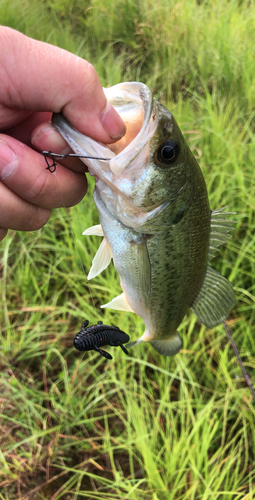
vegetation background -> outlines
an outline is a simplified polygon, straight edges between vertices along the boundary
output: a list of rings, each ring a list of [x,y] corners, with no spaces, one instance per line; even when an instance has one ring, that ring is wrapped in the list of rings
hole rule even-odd
[[[99,319],[118,326],[136,339],[143,331],[143,322],[132,314],[100,310],[99,306],[120,293],[119,279],[113,265],[88,285],[86,277],[98,245],[98,237],[82,237],[82,231],[99,221],[92,199],[93,181],[83,202],[73,209],[55,211],[49,223],[40,231],[29,233],[10,232],[1,245],[0,386],[0,500],[86,499],[172,500],[255,499],[255,406],[222,326],[209,330],[199,325],[190,311],[179,329],[185,347],[175,358],[162,358],[148,346],[133,349],[129,358],[115,348],[113,361],[107,361],[94,352],[82,354],[73,350],[72,341],[84,318],[95,324]],[[212,209],[228,205],[230,211],[236,211],[237,224],[232,238],[213,261],[213,266],[233,282],[238,302],[228,322],[248,372],[255,382],[254,308],[255,294],[255,175],[254,171],[255,51],[255,2],[246,0],[0,0],[0,21],[32,37],[55,44],[86,58],[95,65],[104,86],[110,86],[122,81],[142,81],[150,87],[155,96],[172,111],[203,171],[207,184]]]

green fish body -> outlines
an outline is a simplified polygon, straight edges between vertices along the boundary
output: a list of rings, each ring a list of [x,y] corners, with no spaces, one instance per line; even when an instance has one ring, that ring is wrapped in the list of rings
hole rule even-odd
[[[117,143],[108,147],[80,134],[60,115],[53,115],[53,123],[76,153],[82,155],[109,157],[108,163],[97,160],[85,160],[90,172],[96,179],[94,198],[98,210],[101,225],[88,229],[84,234],[96,234],[105,237],[94,259],[88,279],[93,278],[106,268],[112,258],[120,277],[123,293],[103,307],[134,312],[144,319],[145,331],[141,338],[129,345],[148,341],[161,354],[167,356],[176,354],[183,345],[177,330],[188,308],[192,309],[202,323],[211,328],[222,322],[228,315],[235,302],[235,296],[231,284],[210,266],[209,260],[220,244],[224,243],[233,224],[224,217],[228,214],[221,210],[211,211],[205,182],[199,166],[188,146],[172,114],[152,97],[149,88],[139,82],[120,84],[105,90],[107,98],[120,114],[128,126],[126,136]]]

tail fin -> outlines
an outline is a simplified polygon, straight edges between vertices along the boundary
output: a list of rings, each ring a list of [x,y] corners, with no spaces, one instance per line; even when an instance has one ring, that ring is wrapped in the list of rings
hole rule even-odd
[[[165,339],[156,340],[150,341],[150,343],[155,350],[161,355],[166,356],[172,356],[178,353],[182,347],[183,343],[178,331],[176,331],[174,335],[169,338]]]

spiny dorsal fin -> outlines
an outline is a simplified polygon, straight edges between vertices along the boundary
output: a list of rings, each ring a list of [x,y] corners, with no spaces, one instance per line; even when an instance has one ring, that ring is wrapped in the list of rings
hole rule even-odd
[[[91,227],[86,229],[82,234],[85,235],[89,235],[104,236],[104,234],[101,225],[99,224],[100,225],[95,225]]]
[[[134,312],[133,310],[127,301],[125,296],[123,292],[122,294],[116,297],[106,304],[101,306],[101,308],[107,308],[115,310],[125,311]]]
[[[209,328],[212,328],[221,323],[228,317],[231,309],[236,303],[234,291],[230,282],[224,277],[216,271],[208,264],[205,278],[199,293],[191,307],[192,310],[202,323]]]
[[[87,279],[89,280],[99,275],[110,263],[112,256],[112,252],[109,244],[106,238],[104,238],[92,262],[92,266],[89,272]]]
[[[234,215],[236,212],[224,212],[226,207],[222,207],[222,208],[212,211],[211,220],[211,230],[208,256],[210,260],[218,250],[218,247],[223,244],[226,243],[227,239],[231,238],[231,235],[228,234],[233,228],[236,221],[226,219],[225,216]]]

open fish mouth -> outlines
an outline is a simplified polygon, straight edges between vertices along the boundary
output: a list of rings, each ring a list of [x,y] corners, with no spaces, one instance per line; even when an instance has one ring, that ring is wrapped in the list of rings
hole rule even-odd
[[[110,169],[117,176],[121,174],[128,164],[132,162],[152,137],[157,127],[157,115],[154,107],[156,107],[150,90],[145,84],[134,82],[129,83],[123,83],[104,90],[107,99],[121,116],[126,125],[127,129],[125,136],[116,143],[107,147],[117,154],[110,162]]]
[[[153,98],[150,90],[146,85],[136,82],[128,82],[119,84],[104,90],[107,99],[120,115],[125,123],[127,128],[125,136],[115,143],[110,145],[105,145],[79,133],[65,120],[62,114],[53,114],[52,123],[66,140],[76,154],[110,158],[109,161],[103,162],[90,159],[84,160],[91,174],[106,181],[105,172],[110,172],[116,176],[120,176],[125,169],[133,162],[154,134],[158,123],[156,108],[156,103]]]

